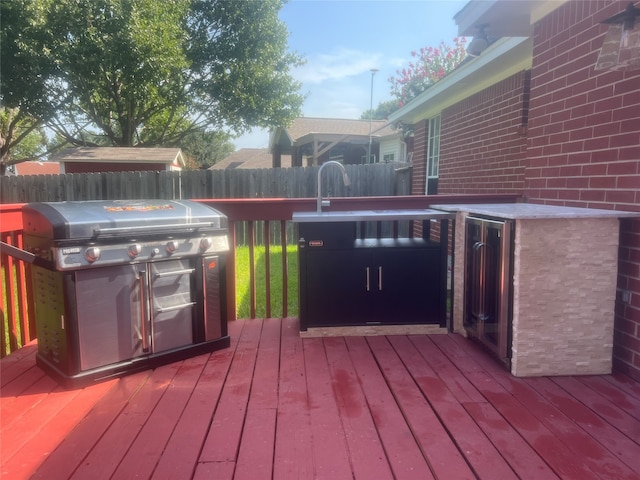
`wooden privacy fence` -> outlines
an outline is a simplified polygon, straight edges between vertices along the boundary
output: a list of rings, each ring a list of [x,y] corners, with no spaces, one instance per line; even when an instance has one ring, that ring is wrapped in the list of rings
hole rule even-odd
[[[0,204],[33,202],[132,199],[264,198],[308,198],[317,196],[317,175],[319,166],[286,168],[178,171],[148,172],[121,172],[19,176],[0,176]],[[345,189],[337,168],[323,171],[323,195],[346,197],[392,196],[410,195],[410,170],[406,164],[391,163],[368,165],[347,165],[346,169],[351,181],[350,189]]]

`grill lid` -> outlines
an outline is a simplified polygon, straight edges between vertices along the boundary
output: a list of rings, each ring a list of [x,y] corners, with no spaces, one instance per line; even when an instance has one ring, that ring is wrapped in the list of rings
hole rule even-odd
[[[54,240],[94,239],[138,235],[150,235],[168,233],[180,234],[208,232],[227,229],[227,218],[216,210],[203,204],[186,200],[153,200],[78,201],[30,203],[23,207],[23,220],[25,233]]]

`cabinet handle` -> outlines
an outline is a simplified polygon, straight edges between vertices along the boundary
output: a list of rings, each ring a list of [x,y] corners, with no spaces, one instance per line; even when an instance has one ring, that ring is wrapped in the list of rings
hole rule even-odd
[[[367,292],[370,291],[370,268],[368,267],[366,267],[366,290]]]
[[[382,280],[382,266],[379,266],[378,269],[378,285],[379,291],[382,291],[383,287]]]

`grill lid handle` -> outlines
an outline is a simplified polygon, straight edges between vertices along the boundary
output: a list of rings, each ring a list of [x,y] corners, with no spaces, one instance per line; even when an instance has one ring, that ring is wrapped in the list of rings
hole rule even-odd
[[[214,222],[195,222],[197,223],[177,224],[171,224],[155,225],[143,227],[138,226],[126,227],[114,227],[102,228],[98,227],[93,230],[95,236],[99,236],[103,234],[124,234],[132,232],[141,233],[145,233],[155,231],[164,231],[168,229],[182,231],[189,231],[201,228],[211,228],[215,227]]]

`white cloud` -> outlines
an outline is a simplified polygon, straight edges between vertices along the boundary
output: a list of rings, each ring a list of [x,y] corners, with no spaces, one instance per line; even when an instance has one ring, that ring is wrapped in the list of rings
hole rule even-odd
[[[358,75],[368,71],[372,68],[376,68],[381,61],[382,55],[368,52],[345,48],[341,47],[330,53],[325,53],[317,54],[307,59],[307,63],[296,69],[293,73],[296,79],[306,84],[315,84],[330,80],[338,80]]]

